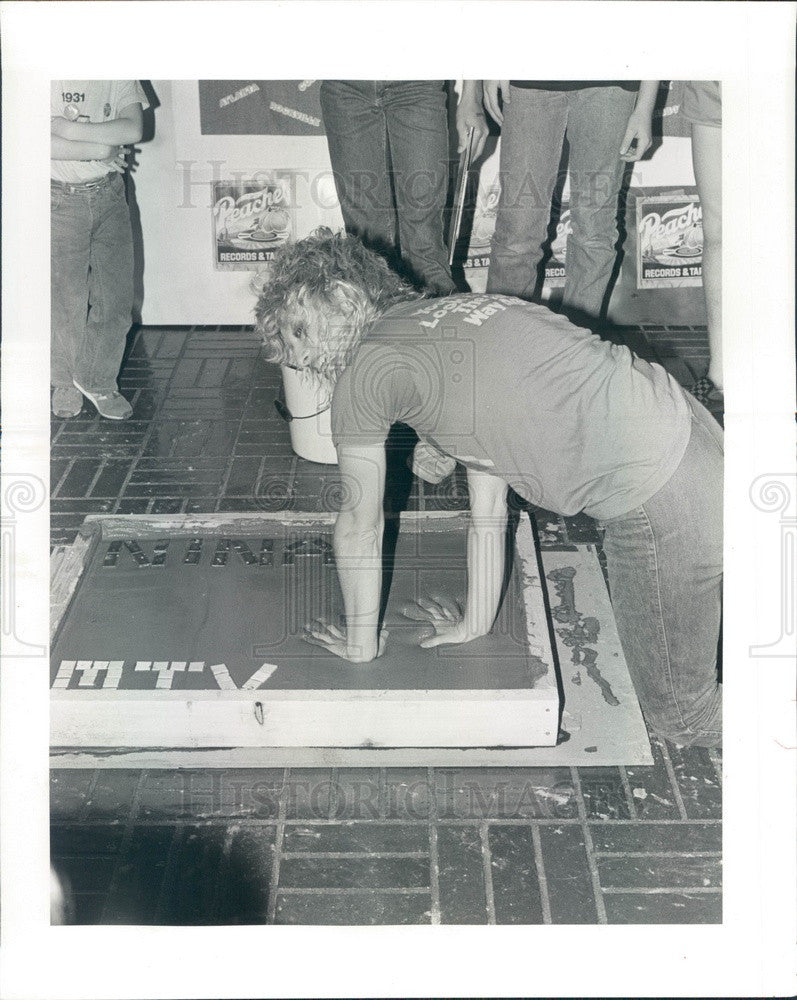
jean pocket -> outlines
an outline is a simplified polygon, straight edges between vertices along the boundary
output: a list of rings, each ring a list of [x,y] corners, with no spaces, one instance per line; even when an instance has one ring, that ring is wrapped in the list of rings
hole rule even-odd
[[[63,202],[65,196],[65,192],[61,188],[51,187],[51,212],[58,210]]]

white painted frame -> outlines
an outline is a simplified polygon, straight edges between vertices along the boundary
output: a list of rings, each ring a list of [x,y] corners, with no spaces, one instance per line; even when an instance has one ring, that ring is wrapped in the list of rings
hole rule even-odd
[[[508,690],[344,690],[165,691],[51,690],[51,745],[60,754],[84,748],[130,751],[188,751],[209,748],[233,751],[270,748],[347,748],[352,753],[380,748],[456,748],[553,747],[559,732],[560,699],[538,554],[528,517],[520,517],[516,537],[516,572],[520,572],[526,613],[529,653],[549,664],[549,671],[533,688]],[[327,526],[334,522],[334,514],[268,513],[251,515],[220,515],[89,517],[75,545],[63,553],[54,571],[52,590],[52,635],[62,620],[98,536],[104,540],[139,536],[143,533],[178,531],[209,535],[245,532],[269,519],[294,528]],[[401,522],[468,520],[463,512],[404,512]]]

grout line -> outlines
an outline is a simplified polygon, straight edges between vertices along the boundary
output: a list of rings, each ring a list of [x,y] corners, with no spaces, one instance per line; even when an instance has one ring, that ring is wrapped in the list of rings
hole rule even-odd
[[[722,893],[722,887],[708,887],[703,886],[699,887],[603,887],[602,892],[606,894],[620,894],[631,893],[649,895],[667,894],[671,895],[676,894],[699,894],[703,895],[718,894]]]
[[[153,915],[153,924],[163,923],[163,916],[168,900],[171,895],[174,881],[179,872],[179,861],[182,851],[185,831],[188,824],[175,827],[166,857]],[[176,859],[178,864],[174,865]]]
[[[84,499],[92,499],[91,494],[108,460],[107,458],[102,458],[98,465],[94,475],[89,485],[84,494]]]
[[[487,915],[487,923],[491,925],[496,925],[496,917],[494,893],[492,877],[492,860],[489,842],[488,826],[486,822],[481,822],[479,827],[482,849],[483,872],[485,888]]]
[[[148,772],[146,769],[142,769],[139,775],[139,779],[133,797],[127,817],[123,835],[116,853],[116,861],[106,893],[102,909],[100,922],[105,923],[109,922],[108,917],[108,911],[111,900],[119,881],[120,872],[131,846],[136,825],[136,821],[139,809],[141,796]]]
[[[583,821],[578,818],[513,818],[489,817],[485,818],[457,817],[438,819],[437,826],[463,826],[479,827],[484,821],[494,826],[526,826],[530,825],[579,826]],[[670,826],[683,827],[684,821],[680,819],[643,819],[637,820],[613,819],[609,820],[587,820],[590,825],[606,829],[633,826],[637,828],[648,826]],[[197,820],[198,825],[209,826],[235,821],[242,826],[275,826],[278,821],[276,817],[221,815],[213,818]],[[285,826],[306,826],[349,825],[355,823],[378,822],[374,819],[335,819],[286,817]],[[422,827],[427,821],[420,819],[387,818],[377,821],[388,826],[399,826]],[[78,819],[65,820],[54,816],[53,825],[68,828],[90,825],[108,825],[94,821]],[[139,820],[138,826],[166,826],[185,821],[164,817]],[[710,818],[691,818],[686,821],[690,826],[722,826],[722,820]]]
[[[587,861],[590,872],[599,925],[607,923],[607,916],[601,890],[599,875],[594,855],[594,846],[587,818],[585,801],[583,797],[580,779],[576,766],[570,768],[573,785],[576,791],[576,800],[584,838]]]
[[[387,771],[385,767],[379,767],[379,819],[384,821],[387,817]]]
[[[625,766],[620,765],[618,768],[623,786],[628,806],[631,819],[638,819],[638,813]]]
[[[430,891],[428,887],[376,887],[280,887],[280,893],[284,895],[298,895],[303,894],[308,895],[317,894],[340,895],[367,895],[380,893],[396,895],[412,895],[423,894],[428,895]]]
[[[218,924],[219,918],[220,900],[223,886],[228,876],[232,853],[233,841],[240,828],[237,824],[231,823],[226,826],[226,830],[222,848],[222,852],[214,883],[210,912],[214,921]]]
[[[427,783],[429,790],[429,819],[428,823],[429,843],[429,858],[431,905],[431,923],[438,926],[441,922],[441,913],[439,883],[439,863],[437,829],[437,801],[435,791],[435,775],[434,768],[430,767],[427,771]]]
[[[551,924],[552,922],[549,892],[543,857],[539,828],[535,823],[531,827],[536,867],[541,894],[541,901],[543,920],[543,924]]]
[[[431,854],[427,851],[353,851],[349,852],[345,851],[316,852],[308,851],[282,851],[282,860],[291,859],[391,859],[427,859]]]
[[[716,858],[720,859],[722,856],[722,851],[595,851],[593,856],[605,858],[706,858]]]
[[[117,513],[133,474],[139,461],[144,457],[146,448],[150,439],[155,431],[157,420],[158,419],[154,418],[147,422],[147,429],[142,437],[141,441],[136,452],[133,456],[125,456],[128,463],[128,468],[125,476],[118,490],[112,513]]]
[[[688,818],[681,792],[670,755],[664,739],[659,739],[658,742],[673,791],[675,800],[679,810],[680,815],[683,820],[687,820]]]
[[[714,768],[715,774],[721,787],[723,783],[723,778],[722,761],[715,748],[708,748],[708,755]]]
[[[53,486],[51,481],[50,498],[56,497],[58,491],[68,475],[76,459],[74,458],[68,458],[66,461],[67,463],[64,471],[58,480],[55,486]],[[65,499],[67,498],[57,497],[57,499]]]
[[[432,925],[438,925],[442,922],[439,883],[439,866],[437,828],[434,823],[429,823],[429,857],[431,904],[431,921]]]
[[[94,796],[99,778],[102,771],[99,769],[94,769],[85,798],[79,810],[79,818],[74,821],[80,825],[87,825],[90,821],[86,816],[90,803]]]
[[[227,487],[236,456],[236,447],[239,442],[248,405],[254,389],[250,388],[242,402],[240,416],[236,423],[236,427],[226,469],[226,473],[220,486],[217,501],[217,508],[226,493]],[[252,489],[252,499],[256,500],[258,495],[257,491],[264,471],[264,459],[261,459],[261,468]]]
[[[330,770],[329,785],[329,801],[327,818],[331,820],[336,818],[338,805],[338,798],[339,784],[338,780],[339,768],[333,766]],[[345,804],[345,795],[344,797],[344,806]]]
[[[287,810],[287,798],[290,774],[290,768],[285,768],[283,772],[283,785],[280,792],[278,816],[276,826],[271,876],[269,882],[269,894],[266,923],[274,925],[276,919],[277,901],[282,848],[284,838],[285,818]]]
[[[260,488],[266,473],[266,466],[267,460],[266,456],[262,456],[259,461],[259,466],[252,485],[251,495],[254,500],[262,494]],[[232,456],[237,457],[258,457],[256,456]]]

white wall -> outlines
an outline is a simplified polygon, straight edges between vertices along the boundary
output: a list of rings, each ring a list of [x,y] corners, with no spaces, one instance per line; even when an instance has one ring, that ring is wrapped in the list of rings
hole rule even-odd
[[[334,192],[325,137],[239,136],[200,135],[198,84],[194,81],[151,81],[161,106],[156,109],[154,139],[141,145],[133,180],[141,223],[144,263],[141,321],[151,325],[216,324],[244,324],[252,321],[253,297],[248,287],[252,271],[218,271],[215,267],[210,181],[279,168],[299,169],[307,173],[306,182],[297,181],[297,231],[301,236],[319,225],[342,226]],[[321,177],[323,205],[311,196],[311,182]]]

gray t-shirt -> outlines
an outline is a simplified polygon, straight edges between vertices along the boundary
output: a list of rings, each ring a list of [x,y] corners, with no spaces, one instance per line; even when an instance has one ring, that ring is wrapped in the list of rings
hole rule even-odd
[[[670,478],[681,460],[689,440],[691,411],[680,387],[662,367],[636,358],[628,348],[609,343],[543,308],[509,296],[464,294],[433,300],[422,299],[395,305],[373,324],[335,388],[332,405],[332,433],[335,444],[370,445],[384,442],[391,425],[399,420],[413,427],[420,436],[467,465],[483,468],[506,481],[524,500],[566,516],[582,511],[601,520],[619,516],[647,501]]]

